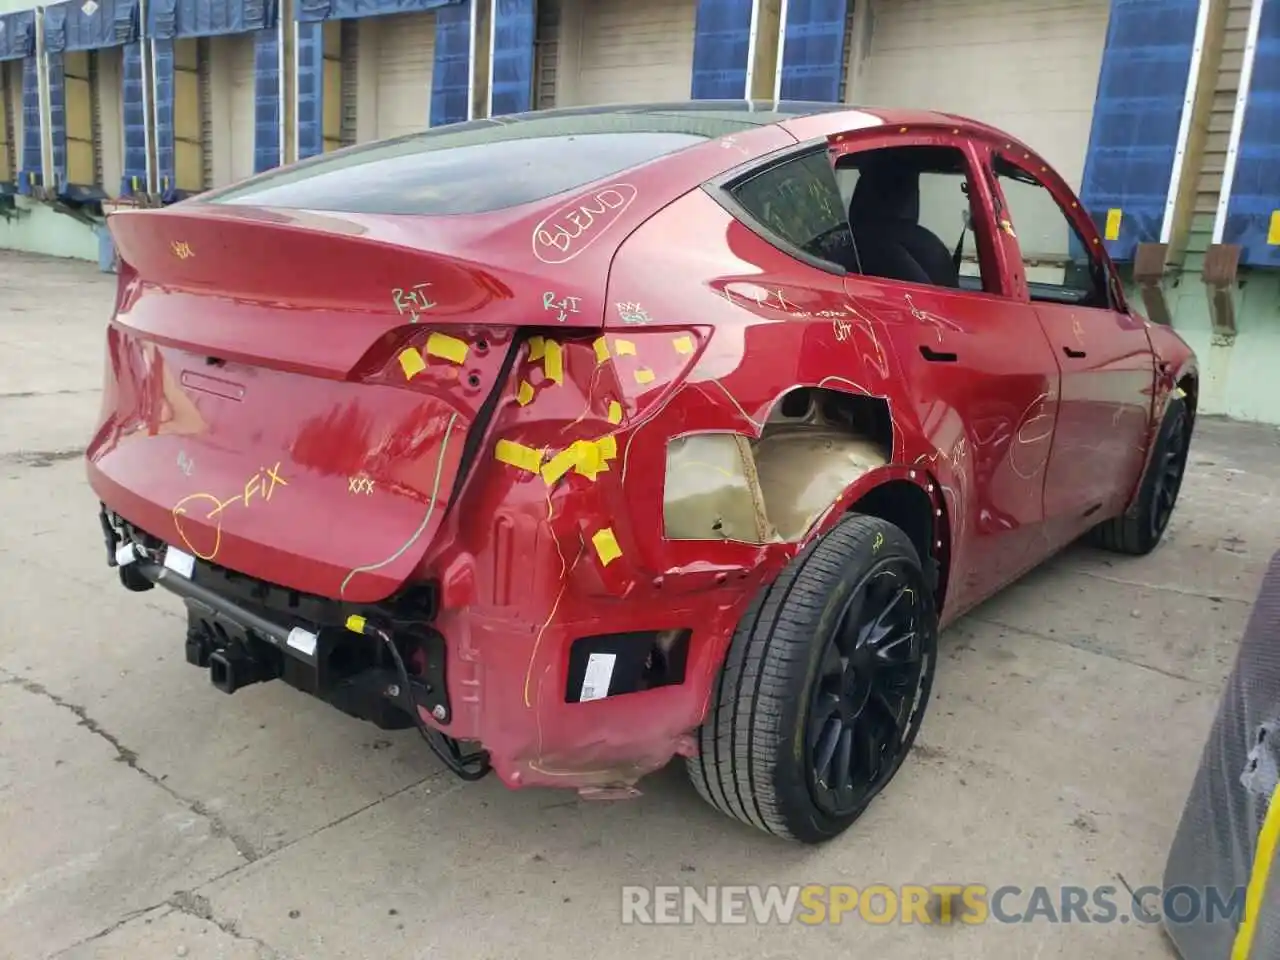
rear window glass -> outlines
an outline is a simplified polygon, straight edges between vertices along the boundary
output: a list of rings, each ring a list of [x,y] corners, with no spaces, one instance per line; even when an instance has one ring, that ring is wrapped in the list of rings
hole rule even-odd
[[[607,114],[537,117],[516,122],[480,121],[368,144],[317,157],[290,168],[271,172],[201,198],[207,202],[360,213],[439,215],[483,213],[550,197],[749,126],[740,119],[690,114]]]

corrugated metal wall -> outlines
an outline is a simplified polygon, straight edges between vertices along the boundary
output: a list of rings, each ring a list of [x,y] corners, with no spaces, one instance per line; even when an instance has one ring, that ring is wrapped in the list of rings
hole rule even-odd
[[[540,0],[537,4],[537,20],[535,42],[534,109],[550,109],[557,105],[557,92],[561,23],[563,14],[561,0]]]
[[[1219,67],[1215,76],[1211,111],[1206,119],[1207,129],[1201,166],[1197,175],[1190,235],[1187,241],[1185,267],[1199,271],[1206,250],[1211,241],[1214,217],[1222,187],[1233,115],[1239,87],[1250,13],[1250,0],[1228,0]]]
[[[583,11],[582,37],[577,88],[577,104],[679,100],[689,98],[693,55],[696,6],[694,0],[650,0],[640,3],[630,0],[590,0]]]

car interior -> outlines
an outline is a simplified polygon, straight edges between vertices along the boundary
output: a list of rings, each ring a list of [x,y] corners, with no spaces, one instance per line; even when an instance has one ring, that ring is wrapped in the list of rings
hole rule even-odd
[[[968,167],[963,153],[954,147],[914,145],[850,153],[839,158],[833,170],[824,150],[771,166],[730,187],[730,193],[752,218],[793,248],[850,273],[975,292],[990,289],[989,278],[984,278],[974,235]],[[994,172],[1011,210],[1005,212],[1016,224],[1031,300],[1105,308],[1111,303],[1105,269],[1085,253],[1084,242],[1046,187],[1011,163],[997,159]]]
[[[837,184],[851,174],[855,177],[847,208],[857,272],[878,277],[951,288],[960,288],[964,243],[968,230],[968,186],[962,153],[951,148],[915,147],[874,151],[843,157],[836,167]],[[952,248],[931,228],[948,212],[960,225],[960,238]],[[922,219],[922,180],[927,176],[931,183],[926,200],[932,216]],[[980,276],[975,284],[964,284],[980,290]]]

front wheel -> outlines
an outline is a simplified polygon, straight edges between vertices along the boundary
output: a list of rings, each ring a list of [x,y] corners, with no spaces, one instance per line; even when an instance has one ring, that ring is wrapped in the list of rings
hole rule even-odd
[[[1158,433],[1133,511],[1103,522],[1093,528],[1088,538],[1095,546],[1112,552],[1138,556],[1150,553],[1161,541],[1173,512],[1184,476],[1193,427],[1192,415],[1185,398],[1175,397],[1168,405]]]
[[[753,603],[732,639],[706,719],[699,732],[700,755],[687,761],[690,776],[702,797],[724,813],[776,835],[810,844],[831,840],[849,828],[897,773],[921,726],[936,667],[937,615],[919,556],[901,529],[879,518],[851,514],[799,557]]]

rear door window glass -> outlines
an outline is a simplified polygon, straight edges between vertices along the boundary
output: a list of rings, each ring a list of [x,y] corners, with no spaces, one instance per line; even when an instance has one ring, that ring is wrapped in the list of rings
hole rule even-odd
[[[730,188],[731,197],[758,223],[787,244],[810,256],[846,269],[852,269],[854,264],[852,240],[841,192],[826,151],[820,150],[774,165]]]

